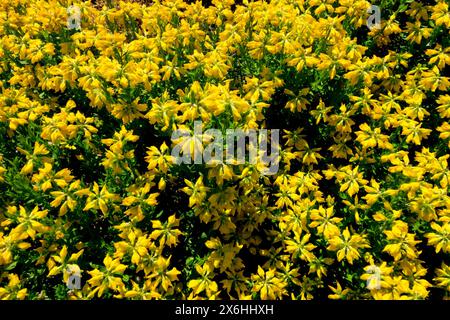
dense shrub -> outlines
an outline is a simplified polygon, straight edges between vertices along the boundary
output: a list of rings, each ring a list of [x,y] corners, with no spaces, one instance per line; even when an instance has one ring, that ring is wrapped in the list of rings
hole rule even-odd
[[[449,4],[445,1],[378,1],[382,19],[379,28],[367,28],[369,2],[360,0],[325,0],[223,1],[213,1],[209,6],[181,1],[127,2],[105,1],[103,7],[97,3],[48,0],[2,0],[0,6],[0,299],[126,298],[131,299],[408,299],[447,298],[450,291],[450,209],[449,186],[450,94]],[[195,121],[201,121],[205,129],[280,129],[280,165],[276,175],[263,175],[264,163],[173,164],[171,134],[178,129],[193,130]],[[81,23],[79,30],[67,24],[74,12],[66,10],[72,3],[80,7]],[[212,141],[196,134],[183,140],[187,150]],[[77,273],[81,274],[81,288],[68,288],[67,284]]]

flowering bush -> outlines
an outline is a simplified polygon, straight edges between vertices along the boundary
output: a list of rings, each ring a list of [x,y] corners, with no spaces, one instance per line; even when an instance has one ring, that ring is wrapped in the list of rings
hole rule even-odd
[[[450,141],[450,85],[449,6],[446,1],[378,0],[382,21],[369,29],[366,25],[371,4],[363,0],[291,0],[253,1],[213,0],[211,6],[174,0],[138,3],[109,1],[102,8],[92,3],[61,0],[2,0],[0,10],[0,299],[80,299],[103,298],[146,299],[442,299],[450,296],[450,209],[448,164]],[[207,129],[280,129],[279,170],[273,175],[263,175],[264,163],[236,162],[174,163],[172,132],[181,129],[192,132],[197,120]],[[204,135],[192,135],[183,139],[184,152],[213,143]]]

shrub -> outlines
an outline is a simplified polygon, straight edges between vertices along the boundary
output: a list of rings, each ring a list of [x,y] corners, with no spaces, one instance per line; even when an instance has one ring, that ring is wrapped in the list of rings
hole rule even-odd
[[[0,299],[89,299],[93,298],[160,299],[445,299],[450,293],[450,219],[449,176],[450,102],[448,73],[450,62],[449,31],[449,7],[446,1],[378,1],[382,19],[379,27],[367,28],[369,1],[322,0],[224,1],[213,0],[209,6],[177,0],[125,2],[107,1],[103,5],[62,0],[3,0],[0,5],[0,135]],[[204,131],[214,128],[225,134],[227,129],[280,129],[279,169],[275,175],[264,175],[264,163],[174,163],[172,134],[178,130],[193,131],[195,121],[202,121]],[[183,139],[184,153],[213,143],[208,135],[192,135]]]

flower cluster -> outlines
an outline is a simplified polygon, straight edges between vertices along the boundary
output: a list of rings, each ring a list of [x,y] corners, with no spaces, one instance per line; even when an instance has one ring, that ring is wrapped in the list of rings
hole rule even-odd
[[[210,6],[178,0],[150,1],[109,1],[102,8],[89,2],[66,0],[2,0],[0,10],[0,299],[322,299],[442,299],[450,297],[450,172],[448,165],[450,142],[450,78],[450,26],[449,5],[446,0],[410,1],[378,0],[382,19],[377,27],[367,28],[371,4],[364,0],[287,0],[255,1],[213,0]],[[225,134],[227,129],[280,129],[279,170],[273,175],[264,175],[265,164],[224,162],[177,164],[172,154],[171,134],[177,130],[192,132],[199,121],[205,130],[216,129]],[[185,152],[213,143],[209,136],[192,134],[182,142]]]

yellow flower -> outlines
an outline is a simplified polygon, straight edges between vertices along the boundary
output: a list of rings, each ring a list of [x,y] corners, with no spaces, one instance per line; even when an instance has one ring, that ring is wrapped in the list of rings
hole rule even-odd
[[[168,150],[169,151],[168,147],[164,142],[159,149],[155,146],[151,146],[148,150],[145,159],[148,164],[147,168],[151,171],[161,172],[166,173],[174,162],[174,157],[168,154]]]
[[[80,180],[76,180],[70,184],[68,188],[63,191],[53,191],[49,193],[55,198],[50,204],[53,207],[60,207],[59,211],[59,215],[62,216],[66,214],[69,209],[72,213],[74,211],[77,204],[76,195],[80,195],[79,191],[81,182]]]
[[[274,270],[272,269],[265,271],[259,266],[258,267],[257,274],[253,274],[251,278],[253,282],[252,292],[259,293],[260,298],[263,300],[274,300],[277,298],[281,299],[282,296],[286,294],[285,287],[287,284],[277,277]]]
[[[27,296],[28,295],[27,288],[22,288],[21,282],[19,276],[15,274],[9,274],[8,277],[9,281],[6,287],[0,287],[0,299],[3,300],[24,300]]]
[[[338,171],[336,174],[337,180],[345,182],[341,186],[339,191],[341,192],[346,191],[351,196],[355,195],[359,190],[361,185],[365,185],[369,182],[363,178],[363,174],[359,172],[359,165],[352,169],[351,166],[346,166]]]
[[[200,279],[194,279],[189,281],[187,287],[193,290],[193,295],[197,295],[204,291],[206,292],[207,297],[210,297],[218,291],[218,286],[215,281],[211,280],[214,276],[211,264],[204,264],[203,266],[196,264],[195,268],[197,272],[201,277]]]
[[[183,181],[188,185],[181,190],[190,196],[189,201],[189,207],[192,207],[197,205],[201,205],[206,196],[208,191],[209,191],[209,188],[204,186],[203,183],[203,176],[200,176],[195,183],[195,184],[190,181],[186,179]]]
[[[61,250],[60,249],[59,255],[52,255],[47,262],[47,266],[49,270],[48,277],[56,275],[63,272],[64,276],[64,283],[67,283],[69,277],[68,270],[69,267],[73,271],[78,270],[81,274],[81,271],[77,265],[72,263],[79,261],[78,260],[83,253],[84,249],[81,250],[77,253],[71,254],[69,258],[67,255],[69,250],[65,244]]]
[[[431,228],[437,232],[432,232],[425,234],[425,237],[428,238],[428,244],[433,245],[436,249],[436,253],[439,253],[441,250],[446,253],[450,253],[450,223],[444,220],[442,226],[434,222],[431,222]]]
[[[215,268],[219,268],[222,274],[225,270],[235,270],[242,269],[243,265],[240,258],[236,258],[236,256],[242,248],[244,246],[237,243],[222,244],[219,238],[214,238],[205,242],[205,246],[209,249],[213,250],[210,254],[207,261]]]
[[[408,224],[402,221],[398,220],[394,222],[391,230],[386,230],[383,232],[387,235],[387,239],[390,243],[386,245],[383,251],[389,253],[394,259],[396,261],[400,260],[402,257],[406,257],[409,259],[416,259],[418,255],[415,245],[422,241],[416,240],[414,234],[408,233]]]
[[[141,287],[135,282],[131,279],[132,286],[133,287],[122,294],[120,294],[113,297],[120,298],[124,298],[138,300],[144,300],[159,299],[163,296],[158,292],[156,291],[156,287],[155,284],[150,281],[148,281],[144,282],[143,286]]]
[[[142,234],[139,230],[130,230],[126,235],[125,241],[122,241],[114,243],[115,250],[114,258],[122,259],[124,255],[131,254],[131,263],[138,265],[144,257],[145,258],[148,254],[148,250],[150,247],[150,241],[147,236]]]
[[[129,186],[129,191],[131,194],[122,200],[122,205],[128,207],[129,207],[124,213],[138,221],[142,221],[144,218],[144,210],[145,206],[156,206],[158,202],[157,199],[159,193],[150,193],[151,184],[145,182],[144,186],[140,187],[136,185]]]
[[[331,290],[333,293],[334,294],[329,294],[328,297],[330,299],[337,300],[341,299],[345,299],[348,294],[350,293],[350,289],[346,288],[347,289],[343,289],[339,282],[336,282],[336,288],[332,287],[333,286],[328,286]]]
[[[147,278],[152,281],[155,286],[160,285],[165,292],[169,292],[167,291],[175,285],[171,282],[178,280],[178,276],[182,273],[175,268],[169,269],[170,262],[171,256],[167,259],[160,256],[157,260],[155,264],[156,264],[155,269],[153,273],[148,275]]]
[[[357,136],[356,141],[361,143],[364,149],[371,147],[375,147],[377,146],[382,149],[386,149],[390,150],[393,149],[393,145],[389,141],[389,136],[382,134],[380,128],[376,128],[372,131],[366,122],[359,127],[362,131],[355,132]]]
[[[179,219],[176,219],[176,215],[171,215],[168,219],[164,224],[157,220],[152,220],[152,228],[154,229],[150,235],[150,238],[155,240],[159,238],[159,246],[162,247],[166,244],[170,247],[177,244],[178,238],[183,233],[178,229],[174,227],[179,227]]]
[[[310,217],[312,221],[309,225],[312,228],[317,228],[317,231],[321,234],[323,234],[326,239],[330,239],[340,234],[340,231],[337,225],[342,221],[342,218],[334,217],[334,210],[333,206],[329,207],[325,209],[323,206],[319,206],[319,208],[311,211]]]
[[[4,174],[7,170],[6,168],[0,165],[0,182],[4,182],[5,181],[3,176]],[[0,160],[1,162],[1,158],[0,156]]]
[[[122,120],[124,124],[131,122],[136,119],[145,117],[143,112],[147,111],[147,105],[138,102],[140,98],[138,98],[133,101],[129,103],[124,101],[119,101],[119,103],[111,105],[111,111],[112,115],[118,119]]]
[[[351,235],[347,227],[343,232],[342,235],[336,236],[328,240],[329,245],[326,249],[333,251],[337,251],[337,257],[338,261],[342,261],[345,258],[352,265],[354,260],[358,260],[360,258],[360,254],[359,249],[370,248],[369,242],[364,238],[366,237],[356,234]]]
[[[29,243],[21,241],[25,239],[29,236],[26,234],[15,234],[7,236],[4,236],[3,232],[0,232],[0,265],[9,265],[13,260],[13,251],[17,248],[24,250],[28,249],[32,245]]]
[[[438,44],[437,44],[435,48],[436,49],[426,49],[425,54],[431,57],[429,61],[429,64],[435,64],[437,61],[438,68],[442,70],[446,65],[450,65],[450,48],[442,48],[442,46]]]
[[[87,272],[92,276],[87,282],[93,287],[93,290],[89,293],[89,297],[94,297],[97,293],[97,297],[101,297],[106,290],[110,289],[114,291],[121,291],[124,285],[122,281],[121,276],[128,266],[121,264],[119,259],[113,260],[108,254],[103,261],[104,265],[104,268],[100,268],[103,270],[96,269]]]
[[[19,205],[19,215],[13,219],[19,224],[15,228],[11,230],[10,236],[17,239],[25,239],[29,237],[34,240],[37,234],[41,234],[49,231],[51,228],[45,225],[41,221],[48,215],[48,210],[39,210],[39,207],[36,206],[31,212],[27,212],[25,208]]]
[[[299,258],[305,261],[310,262],[315,259],[315,255],[311,252],[316,246],[308,242],[310,238],[310,234],[305,234],[300,240],[300,234],[294,231],[295,235],[293,239],[285,240],[286,247],[285,251],[291,254],[293,259]]]
[[[442,262],[441,268],[436,269],[436,274],[437,276],[433,279],[437,284],[438,286],[443,288],[448,291],[450,291],[450,267],[443,263]]]
[[[108,203],[114,201],[118,200],[118,196],[116,194],[110,193],[105,184],[100,191],[100,189],[97,183],[98,182],[94,182],[93,189],[90,193],[86,202],[86,204],[82,211],[88,211],[93,209],[96,210],[100,210],[106,216],[108,213]]]

